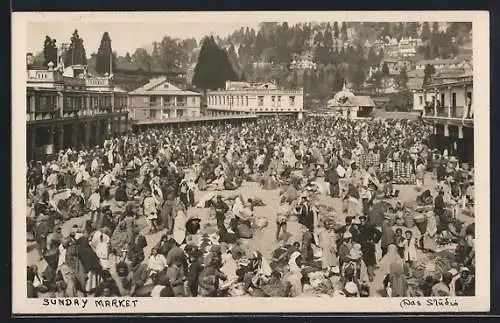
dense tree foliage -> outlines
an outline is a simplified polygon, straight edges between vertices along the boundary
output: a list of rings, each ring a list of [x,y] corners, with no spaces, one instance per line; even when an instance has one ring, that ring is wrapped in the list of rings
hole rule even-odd
[[[213,90],[225,88],[225,82],[229,80],[234,81],[240,79],[233,69],[230,62],[226,51],[220,48],[216,43],[213,37],[206,37],[203,42],[200,52],[199,58],[194,71],[193,84],[199,88],[205,90]]]
[[[109,32],[105,32],[102,37],[101,41],[96,57],[96,70],[99,74],[103,75],[106,73],[111,74],[113,69],[116,65],[116,58],[112,50],[111,43],[111,39],[108,33]]]
[[[46,36],[44,42],[43,47],[43,51],[44,61],[43,65],[46,66],[51,62],[55,65],[59,64],[58,63],[57,58],[58,53],[57,52],[56,39],[52,39],[48,36]]]
[[[424,79],[423,81],[424,85],[425,85],[431,82],[432,79],[432,75],[434,75],[436,71],[434,66],[430,64],[427,64],[424,69]]]
[[[400,89],[407,89],[408,77],[408,75],[405,67],[403,67],[400,71],[398,78],[398,85]]]
[[[87,58],[83,39],[79,37],[78,30],[75,30],[72,35],[70,41],[70,45],[64,57],[64,65],[67,66],[76,65],[80,64],[85,65],[87,64]]]

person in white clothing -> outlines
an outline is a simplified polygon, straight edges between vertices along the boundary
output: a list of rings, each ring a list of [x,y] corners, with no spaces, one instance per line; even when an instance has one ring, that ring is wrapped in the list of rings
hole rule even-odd
[[[151,254],[149,258],[147,263],[148,265],[149,274],[150,276],[153,274],[162,272],[167,266],[166,258],[161,254],[158,253],[156,248],[151,249]]]
[[[99,164],[97,158],[94,158],[91,164],[91,172],[95,174],[98,170],[99,168]]]
[[[111,187],[112,183],[113,183],[114,179],[112,175],[109,171],[105,171],[107,172],[102,176],[101,175],[100,181],[100,185],[101,185],[107,188]]]
[[[158,211],[157,209],[159,205],[159,201],[154,197],[149,189],[147,189],[145,193],[145,197],[143,202],[143,206],[144,214],[150,223],[150,232],[153,233],[157,231],[158,229],[157,225]]]

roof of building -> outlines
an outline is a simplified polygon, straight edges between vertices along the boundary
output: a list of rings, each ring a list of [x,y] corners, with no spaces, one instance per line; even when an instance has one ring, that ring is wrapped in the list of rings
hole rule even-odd
[[[417,64],[421,65],[425,65],[430,64],[430,65],[447,64],[453,64],[458,63],[466,59],[462,57],[462,58],[442,59],[430,59],[418,61]]]
[[[351,102],[358,106],[365,107],[373,107],[376,105],[370,96],[355,96],[351,98]]]
[[[409,78],[422,77],[426,76],[424,70],[410,70],[412,71],[408,71],[407,74]]]
[[[447,69],[440,72],[436,73],[433,78],[456,78],[469,77],[473,76],[472,71],[473,70],[467,69],[458,68],[456,69]]]
[[[183,90],[175,86],[168,82],[166,77],[161,77],[157,78],[153,78],[146,84],[129,93],[129,94],[134,95],[185,95],[198,96],[202,94],[196,92]]]
[[[332,107],[347,106],[352,106],[373,107],[376,105],[370,96],[355,96],[349,89],[344,86],[343,90],[336,93],[332,99],[328,100],[328,106]]]
[[[413,90],[418,90],[422,89],[423,85],[424,78],[416,77],[414,78],[409,78],[407,84],[408,89]]]
[[[152,66],[150,71],[145,70],[136,62],[129,60],[124,57],[118,57],[115,62],[114,70],[118,72],[142,72],[146,73],[148,72],[158,74],[170,74],[168,75],[177,74],[183,74],[186,72],[184,69],[175,67],[168,69],[163,68],[159,66]],[[96,65],[96,58],[97,57],[93,56],[87,60],[88,65],[88,70],[93,74],[98,74],[95,69]]]
[[[245,88],[250,88],[251,86],[251,84],[247,82],[227,81],[229,82],[226,82],[226,90],[235,90]]]

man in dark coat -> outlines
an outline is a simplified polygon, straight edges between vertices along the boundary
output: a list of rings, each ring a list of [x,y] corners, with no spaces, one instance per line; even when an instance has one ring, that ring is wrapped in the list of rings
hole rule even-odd
[[[301,202],[297,207],[298,212],[299,216],[299,223],[305,226],[309,229],[310,233],[314,231],[314,215],[312,207],[309,203],[307,196],[302,196],[302,198]]]
[[[376,265],[375,244],[378,243],[381,238],[382,234],[373,224],[367,222],[367,216],[360,216],[359,218],[361,222],[360,227],[360,231],[359,240],[363,254],[363,259],[366,265],[369,278],[370,281],[373,281],[374,275],[374,266]]]
[[[217,226],[219,227],[224,225],[225,214],[229,209],[228,205],[222,200],[222,196],[221,195],[217,195],[216,200],[214,204],[216,220],[217,220]]]
[[[391,221],[390,217],[386,216],[383,223],[381,227],[381,243],[382,257],[386,254],[388,250],[388,246],[395,243],[395,234],[393,229],[392,228]]]
[[[30,298],[38,298],[38,294],[37,290],[34,285],[34,281],[36,276],[36,271],[35,269],[31,267],[27,267],[27,297]]]
[[[329,195],[330,193],[330,197],[336,198],[339,197],[339,177],[337,172],[334,166],[332,165],[329,169],[326,175],[326,179],[329,184],[330,188]]]
[[[448,227],[449,220],[446,212],[444,198],[444,191],[440,190],[434,201],[434,213],[438,218],[439,220],[437,224],[437,231],[440,232],[447,231]]]

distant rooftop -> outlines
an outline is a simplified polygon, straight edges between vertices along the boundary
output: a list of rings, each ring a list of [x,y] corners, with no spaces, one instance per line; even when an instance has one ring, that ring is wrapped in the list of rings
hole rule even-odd
[[[196,92],[183,90],[179,88],[168,82],[166,77],[160,77],[152,79],[146,84],[129,93],[132,95],[173,95],[180,96],[185,95],[198,96],[201,94]]]
[[[467,60],[466,57],[456,57],[458,58],[446,59],[430,59],[418,61],[417,64],[421,65],[425,65],[429,64],[431,65],[444,64],[454,64],[459,63],[465,60]]]
[[[123,57],[118,57],[115,62],[115,66],[113,66],[113,70],[117,72],[124,72],[147,73],[161,74],[168,75],[174,75],[185,74],[186,72],[183,68],[175,68],[167,69],[157,66],[152,66],[150,70],[146,70],[142,67],[137,62],[131,61]],[[93,74],[97,74],[95,69],[96,65],[96,57],[94,56],[88,59],[88,68]]]
[[[423,87],[423,83],[424,79],[419,77],[414,77],[416,78],[409,78],[408,81],[407,85],[408,89],[413,90],[421,90]]]

